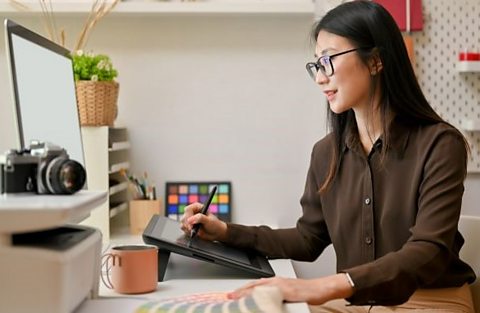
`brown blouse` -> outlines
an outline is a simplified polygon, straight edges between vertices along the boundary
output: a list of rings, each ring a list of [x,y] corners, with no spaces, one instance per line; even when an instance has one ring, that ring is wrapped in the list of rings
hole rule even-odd
[[[271,258],[288,258],[304,261],[314,261],[329,244],[333,244],[337,258],[337,271],[349,273],[355,285],[354,295],[347,300],[356,305],[374,304],[383,305],[393,305],[405,302],[417,288],[440,288],[458,286],[475,281],[475,274],[469,265],[459,259],[459,251],[465,241],[457,228],[460,212],[465,179],[467,154],[461,134],[454,128],[444,123],[429,125],[407,125],[394,120],[390,127],[390,145],[383,160],[381,160],[382,138],[377,141],[368,156],[354,136],[347,136],[341,162],[336,177],[328,190],[320,195],[319,190],[327,174],[333,143],[333,135],[328,135],[314,145],[304,193],[300,201],[304,213],[298,220],[295,228],[273,230],[266,226],[246,226],[228,223],[228,244],[255,250]]]

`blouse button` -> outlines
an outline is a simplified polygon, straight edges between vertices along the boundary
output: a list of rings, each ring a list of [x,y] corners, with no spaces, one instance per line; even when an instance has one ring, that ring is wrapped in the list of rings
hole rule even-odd
[[[369,205],[371,202],[371,200],[368,196],[367,199],[366,197],[364,201],[366,205]]]
[[[365,238],[365,242],[367,245],[371,245],[372,241],[373,241],[371,237],[367,237]]]

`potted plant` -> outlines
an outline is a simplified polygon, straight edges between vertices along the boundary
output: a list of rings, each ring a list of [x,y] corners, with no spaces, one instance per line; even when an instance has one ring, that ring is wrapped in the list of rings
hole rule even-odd
[[[80,118],[80,122],[82,126],[100,126],[105,125],[112,126],[118,111],[117,104],[119,84],[114,80],[118,74],[116,69],[114,68],[110,59],[107,55],[88,53],[79,50],[72,54],[74,76],[75,80],[78,106]]]

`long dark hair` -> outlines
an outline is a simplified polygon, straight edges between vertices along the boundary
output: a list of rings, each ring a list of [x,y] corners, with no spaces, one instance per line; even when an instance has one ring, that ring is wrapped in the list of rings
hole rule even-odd
[[[319,32],[324,31],[346,38],[356,47],[372,47],[372,49],[364,49],[356,50],[360,58],[367,66],[369,60],[374,56],[380,59],[383,68],[379,74],[372,77],[372,88],[381,87],[380,106],[380,112],[383,138],[382,147],[382,158],[384,158],[389,145],[388,123],[392,115],[397,119],[416,125],[423,125],[441,122],[445,122],[433,109],[426,99],[419,85],[409,58],[402,35],[396,23],[387,10],[377,3],[370,1],[355,1],[342,4],[331,10],[313,26],[312,39],[316,42]],[[337,114],[331,111],[327,105],[327,116],[330,129],[334,137],[334,143],[333,154],[326,179],[320,189],[321,193],[329,187],[335,176],[341,161],[341,152],[345,146],[345,135],[353,130],[356,134],[357,126],[353,110]]]

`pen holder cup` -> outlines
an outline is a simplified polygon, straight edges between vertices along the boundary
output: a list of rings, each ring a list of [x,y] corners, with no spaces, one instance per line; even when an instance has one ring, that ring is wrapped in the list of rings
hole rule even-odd
[[[148,224],[152,216],[156,214],[163,216],[164,212],[162,208],[160,200],[133,200],[129,202],[130,220],[130,233],[134,235],[142,234],[144,230]]]

